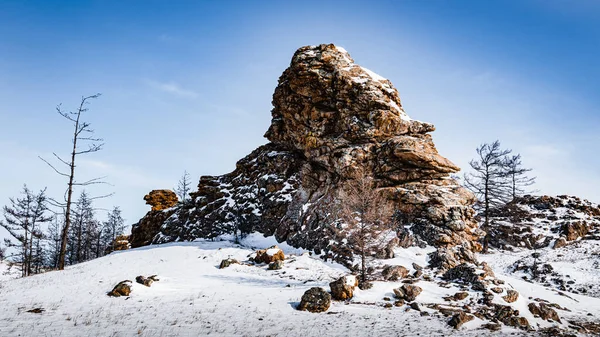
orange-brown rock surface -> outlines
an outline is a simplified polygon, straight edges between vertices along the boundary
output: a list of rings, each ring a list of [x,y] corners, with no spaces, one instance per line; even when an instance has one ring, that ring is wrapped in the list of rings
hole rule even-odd
[[[331,238],[332,210],[339,201],[341,185],[360,171],[373,177],[377,188],[397,210],[397,228],[403,242],[434,245],[439,249],[432,260],[436,266],[447,268],[466,261],[474,261],[473,253],[481,248],[476,241],[483,235],[477,228],[472,207],[475,197],[449,176],[460,169],[438,153],[429,133],[435,130],[433,125],[411,119],[403,109],[398,92],[390,81],[357,64],[344,49],[330,44],[302,47],[296,51],[289,67],[282,74],[273,96],[272,123],[265,135],[269,142],[238,162],[235,171],[221,176],[201,176],[197,192],[191,193],[192,202],[182,206],[166,219],[155,225],[147,218],[133,227],[152,227],[152,242],[156,243],[216,236],[237,229],[245,232],[258,231],[293,245],[326,252]]]
[[[172,207],[176,205],[178,201],[178,197],[174,192],[170,190],[163,189],[161,190],[153,190],[148,194],[144,198],[147,204],[152,206],[152,211],[160,211]]]

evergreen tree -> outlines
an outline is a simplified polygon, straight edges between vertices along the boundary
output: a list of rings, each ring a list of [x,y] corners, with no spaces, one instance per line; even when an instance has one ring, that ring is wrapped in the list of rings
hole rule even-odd
[[[71,223],[71,229],[68,242],[68,260],[70,264],[80,263],[95,257],[91,253],[93,250],[93,243],[97,234],[99,223],[94,217],[95,216],[91,198],[87,194],[85,190],[83,190],[75,204],[75,208],[73,209]]]
[[[113,248],[112,245],[113,245],[118,235],[122,235],[125,231],[125,221],[122,216],[120,208],[118,206],[114,206],[112,210],[108,214],[107,220],[103,223],[102,239],[98,242],[104,247],[102,248],[103,252],[107,250],[112,252]]]
[[[61,230],[63,226],[63,222],[59,216],[55,215],[52,220],[49,224],[45,237],[46,241],[45,265],[53,269],[58,268],[58,263],[60,254],[61,238]]]
[[[10,198],[10,205],[3,208],[5,222],[0,222],[0,225],[6,229],[11,237],[5,239],[5,243],[8,248],[12,248],[16,251],[8,256],[13,264],[19,268],[23,277],[31,275],[37,271],[38,273],[42,268],[36,268],[36,264],[39,264],[40,256],[40,241],[42,238],[42,225],[52,219],[47,214],[47,201],[44,188],[37,194],[33,193],[25,184],[22,192],[23,198]]]

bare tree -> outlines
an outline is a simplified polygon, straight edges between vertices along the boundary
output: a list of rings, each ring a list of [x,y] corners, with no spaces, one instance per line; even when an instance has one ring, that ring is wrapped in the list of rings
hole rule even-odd
[[[39,242],[42,238],[41,224],[48,222],[53,218],[47,215],[47,209],[45,189],[36,194],[29,190],[25,184],[22,192],[23,198],[10,198],[10,206],[4,206],[3,210],[5,222],[0,222],[0,226],[4,227],[12,237],[4,240],[7,247],[16,249],[16,252],[9,256],[14,263],[20,266],[22,276],[24,277],[32,274],[34,270],[32,267],[39,259]]]
[[[336,244],[338,249],[346,249],[360,258],[360,283],[366,285],[368,281],[368,259],[382,249],[392,232],[392,223],[393,209],[391,205],[380,192],[376,189],[372,178],[367,176],[361,170],[355,174],[355,179],[347,181],[343,188],[339,200],[339,208],[336,215],[338,219],[333,227]]]
[[[189,173],[185,170],[184,173],[180,179],[178,183],[178,185],[175,189],[176,194],[177,194],[182,204],[185,204],[186,202],[189,198],[189,194],[191,190],[191,181]]]
[[[525,187],[533,185],[535,182],[536,177],[528,177],[527,173],[533,170],[529,168],[524,168],[521,161],[521,155],[517,154],[507,158],[505,164],[507,177],[511,186],[511,200],[513,200],[518,196],[522,195],[526,193]]]
[[[64,202],[55,202],[55,206],[64,207],[64,217],[65,221],[61,235],[61,244],[58,263],[58,269],[63,270],[65,266],[65,259],[69,230],[71,223],[71,215],[73,191],[75,186],[86,186],[94,184],[104,184],[103,177],[95,178],[82,182],[78,182],[75,178],[76,158],[81,155],[97,152],[101,150],[104,144],[102,143],[103,139],[93,137],[94,132],[89,123],[82,120],[82,114],[88,111],[86,107],[90,100],[97,98],[101,95],[97,94],[85,97],[82,96],[78,109],[73,112],[64,111],[60,104],[56,109],[57,113],[72,123],[73,127],[72,146],[70,156],[70,160],[65,160],[55,153],[52,154],[59,162],[67,167],[68,173],[58,169],[48,161],[39,157],[58,174],[68,179],[67,187],[64,198]],[[87,144],[87,148],[83,149],[79,148],[83,144]]]
[[[502,206],[507,202],[510,197],[510,185],[507,179],[508,175],[507,170],[507,156],[513,151],[501,149],[499,140],[497,140],[490,144],[485,143],[479,146],[476,150],[479,157],[469,163],[474,172],[464,174],[464,180],[465,186],[473,192],[479,200],[478,207],[481,211],[484,217],[483,230],[487,232],[489,227],[490,215],[491,210]],[[484,238],[483,251],[486,252],[489,244],[489,233]]]

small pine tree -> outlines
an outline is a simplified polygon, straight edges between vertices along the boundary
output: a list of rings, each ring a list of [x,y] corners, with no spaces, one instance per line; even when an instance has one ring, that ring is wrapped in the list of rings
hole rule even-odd
[[[49,223],[45,237],[47,250],[46,255],[46,259],[45,264],[49,267],[53,269],[58,268],[58,264],[59,260],[61,243],[61,230],[63,226],[64,221],[60,219],[58,215],[55,215],[50,223]]]
[[[40,259],[38,247],[42,238],[41,226],[52,219],[47,214],[47,201],[44,188],[37,194],[33,193],[25,184],[22,192],[23,198],[10,198],[10,206],[5,206],[3,210],[5,222],[0,222],[0,225],[8,231],[10,238],[5,238],[5,245],[9,248],[14,248],[15,252],[9,256],[11,262],[19,268],[23,277],[31,275],[40,269],[34,268],[36,263]]]
[[[178,186],[174,189],[181,203],[184,204],[188,201],[190,197],[189,194],[191,190],[191,181],[189,173],[185,170],[184,173],[180,179],[178,183]]]
[[[121,210],[118,206],[114,206],[112,210],[109,213],[107,219],[103,224],[102,238],[101,241],[104,246],[104,250],[112,251],[114,249],[112,246],[115,242],[117,236],[123,234],[125,231],[125,221],[121,214]]]

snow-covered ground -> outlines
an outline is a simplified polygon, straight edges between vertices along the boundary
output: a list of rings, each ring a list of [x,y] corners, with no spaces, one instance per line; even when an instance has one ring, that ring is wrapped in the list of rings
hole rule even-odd
[[[517,249],[513,251],[495,251],[491,254],[480,255],[479,260],[489,263],[496,272],[501,272],[519,278],[523,277],[551,288],[561,290],[567,290],[600,298],[600,242],[595,240],[580,240],[565,247],[554,249],[548,247],[534,251],[526,249]],[[553,271],[546,275],[545,280],[532,280],[531,273],[515,270],[515,264],[534,265],[533,253],[540,254],[536,262],[540,265],[550,264]]]
[[[407,306],[384,308],[384,297],[394,298],[392,289],[403,284],[399,282],[375,282],[374,287],[365,291],[357,290],[351,303],[334,302],[328,312],[319,314],[297,311],[295,307],[306,290],[317,285],[329,290],[328,283],[349,272],[344,268],[285,245],[279,245],[287,255],[284,269],[270,272],[265,265],[236,265],[223,269],[217,269],[221,260],[231,257],[243,262],[258,248],[266,248],[276,242],[252,234],[239,245],[226,241],[215,242],[203,241],[157,245],[113,253],[105,257],[70,267],[61,272],[51,272],[22,279],[0,281],[0,336],[201,336],[205,335],[226,336],[432,336],[530,335],[524,332],[506,327],[495,333],[477,328],[483,323],[477,318],[456,331],[447,325],[448,318],[426,308],[431,314],[424,317],[416,310],[407,310]],[[497,276],[523,294],[516,304],[526,306],[526,296],[540,297],[568,308],[573,312],[560,311],[561,317],[600,317],[600,300],[577,295],[561,296],[555,291],[497,272]],[[149,288],[134,282],[130,298],[105,296],[117,282],[141,275],[147,276],[157,274],[160,279]],[[422,281],[417,282],[424,291],[416,300],[422,303],[443,303],[441,297],[453,294],[460,289],[454,286],[442,287],[436,282]],[[412,262],[426,265],[426,250],[411,248],[396,250],[397,258],[382,263],[403,265],[412,271]],[[533,322],[525,306],[521,313]],[[35,308],[45,309],[42,313],[26,312]],[[476,292],[470,292],[471,296],[481,296]]]
[[[17,278],[21,275],[17,268],[9,268],[9,265],[5,262],[7,261],[0,261],[0,282],[8,280]]]

